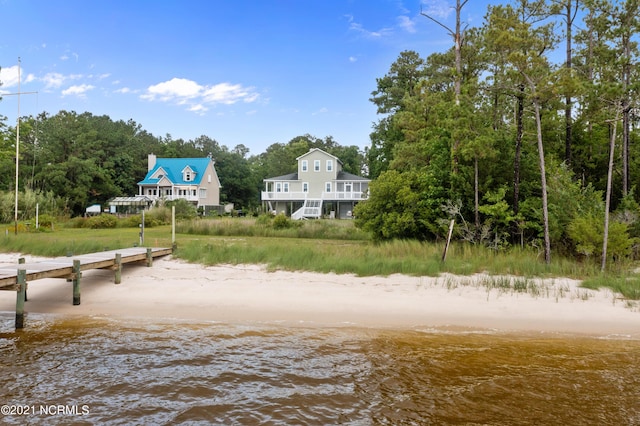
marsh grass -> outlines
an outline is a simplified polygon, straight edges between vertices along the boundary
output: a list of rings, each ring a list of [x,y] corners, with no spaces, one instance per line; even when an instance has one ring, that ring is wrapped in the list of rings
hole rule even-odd
[[[176,236],[177,246],[174,256],[191,262],[209,265],[222,264],[261,264],[270,269],[302,270],[326,273],[350,273],[359,276],[402,274],[417,276],[437,276],[445,272],[465,276],[482,273],[495,277],[486,282],[486,287],[495,290],[562,297],[567,290],[537,288],[531,277],[549,278],[564,277],[584,280],[587,288],[608,287],[629,299],[640,300],[640,275],[615,271],[601,275],[598,265],[573,261],[556,256],[550,265],[546,265],[535,250],[519,249],[498,252],[476,245],[452,242],[445,263],[441,261],[444,245],[440,243],[424,243],[412,240],[397,240],[380,243],[373,242],[354,227],[353,221],[325,220],[297,222],[287,228],[274,229],[269,218],[221,218],[213,220],[192,220],[178,223]],[[46,256],[62,256],[135,246],[139,243],[139,228],[93,229],[68,228],[56,226],[55,231],[21,232],[16,236],[11,231],[0,235],[0,251]],[[155,226],[145,230],[145,245],[149,247],[171,247],[171,226]],[[508,284],[501,276],[513,277]],[[450,283],[451,288],[458,285],[455,281]]]
[[[591,289],[596,289],[606,287],[617,293],[620,293],[624,298],[632,300],[640,300],[640,276],[634,272],[622,275],[600,274],[594,276],[588,277],[583,281],[582,286]]]
[[[469,287],[477,289],[483,289],[487,294],[487,300],[493,294],[497,295],[506,294],[525,294],[535,298],[541,297],[554,298],[557,302],[563,298],[577,299],[585,301],[592,297],[592,292],[588,289],[578,289],[572,294],[568,285],[564,284],[560,284],[553,279],[542,280],[523,277],[511,276],[499,276],[487,275],[480,277],[453,277],[447,276],[442,279],[438,278],[435,282],[434,286],[441,286],[449,291],[452,291],[460,288]]]

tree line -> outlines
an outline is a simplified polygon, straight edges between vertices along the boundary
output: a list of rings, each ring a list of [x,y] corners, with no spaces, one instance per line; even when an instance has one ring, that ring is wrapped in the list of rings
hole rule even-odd
[[[295,137],[287,143],[274,143],[263,153],[250,156],[247,146],[240,145],[230,148],[205,135],[192,140],[175,139],[170,135],[158,137],[147,131],[134,121],[115,121],[106,115],[96,116],[88,112],[61,111],[53,116],[45,112],[35,116],[21,117],[20,127],[19,190],[26,193],[19,198],[20,219],[31,218],[35,213],[35,201],[41,199],[40,208],[53,215],[77,216],[83,214],[87,206],[96,203],[105,205],[108,200],[117,196],[132,196],[138,193],[137,183],[147,174],[147,157],[150,152],[162,158],[183,158],[212,156],[222,186],[221,204],[233,203],[236,208],[255,209],[260,206],[260,192],[265,178],[288,174],[297,170],[296,158],[312,148],[320,148],[340,158],[346,171],[359,174],[363,168],[364,154],[357,146],[342,146],[329,136],[322,139],[308,134]],[[5,125],[6,119],[0,121],[0,221],[10,223],[14,216],[15,158],[16,128]]]
[[[451,49],[422,58],[416,51],[402,51],[385,76],[379,78],[371,98],[380,117],[374,126],[366,156],[371,178],[370,199],[356,208],[358,224],[379,239],[400,238],[440,239],[446,236],[450,219],[456,219],[458,238],[498,248],[514,245],[536,245],[549,263],[552,246],[562,253],[603,259],[632,256],[640,231],[637,189],[640,178],[638,136],[638,106],[640,78],[638,74],[639,0],[515,0],[503,5],[489,6],[482,25],[472,28],[461,26],[461,17],[468,0],[455,0],[456,26],[450,26],[425,13],[421,14],[439,30],[453,38]]]

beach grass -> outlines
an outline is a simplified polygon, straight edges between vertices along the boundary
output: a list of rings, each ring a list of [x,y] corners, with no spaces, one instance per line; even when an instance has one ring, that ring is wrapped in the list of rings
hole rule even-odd
[[[208,265],[223,264],[261,264],[272,270],[281,269],[343,274],[347,273],[363,276],[402,274],[417,276],[437,276],[444,272],[459,275],[469,275],[480,273],[496,276],[503,275],[522,277],[520,281],[509,282],[511,291],[524,291],[534,294],[536,290],[527,279],[533,277],[564,277],[583,280],[586,288],[607,287],[629,299],[640,300],[640,276],[630,272],[630,265],[617,265],[614,271],[602,274],[596,262],[581,262],[555,255],[550,265],[545,264],[537,250],[517,248],[503,251],[495,251],[479,245],[457,242],[451,244],[444,262],[442,258],[445,243],[426,243],[413,240],[397,240],[379,243],[373,241],[355,227],[352,221],[322,220],[292,222],[280,228],[274,227],[273,219],[255,218],[219,218],[180,222],[176,227],[176,249],[174,256],[190,262]],[[11,233],[12,226],[8,225],[0,239],[0,251],[54,257],[108,250],[140,245],[139,228],[88,229],[57,226],[52,230]],[[163,225],[145,228],[144,245],[150,247],[172,247],[171,226]],[[498,277],[490,286],[506,285]]]

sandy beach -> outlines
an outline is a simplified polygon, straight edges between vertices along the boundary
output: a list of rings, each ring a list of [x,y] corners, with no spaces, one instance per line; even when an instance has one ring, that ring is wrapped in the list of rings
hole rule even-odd
[[[171,319],[228,322],[277,322],[289,325],[386,327],[399,328],[462,328],[578,334],[640,338],[640,310],[638,302],[630,304],[608,290],[593,291],[579,287],[579,281],[564,279],[533,280],[536,291],[520,292],[486,287],[486,283],[493,278],[483,275],[465,276],[415,277],[400,275],[365,277],[344,275],[281,271],[269,272],[260,265],[226,265],[207,267],[167,257],[155,260],[153,266],[127,265],[123,267],[121,284],[114,284],[114,272],[106,270],[87,271],[83,273],[80,306],[72,306],[72,284],[63,279],[44,279],[28,283],[27,322],[29,313],[116,317],[120,318]],[[12,320],[15,310],[15,292],[0,291],[0,316]],[[18,264],[19,254],[1,254],[0,265]],[[27,263],[42,259],[26,256]]]

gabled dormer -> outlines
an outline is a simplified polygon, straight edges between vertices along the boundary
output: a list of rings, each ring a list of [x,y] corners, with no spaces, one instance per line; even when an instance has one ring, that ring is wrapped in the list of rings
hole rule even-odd
[[[187,183],[196,181],[196,175],[197,175],[196,171],[191,168],[190,166],[186,166],[182,171],[182,178],[183,182]]]

